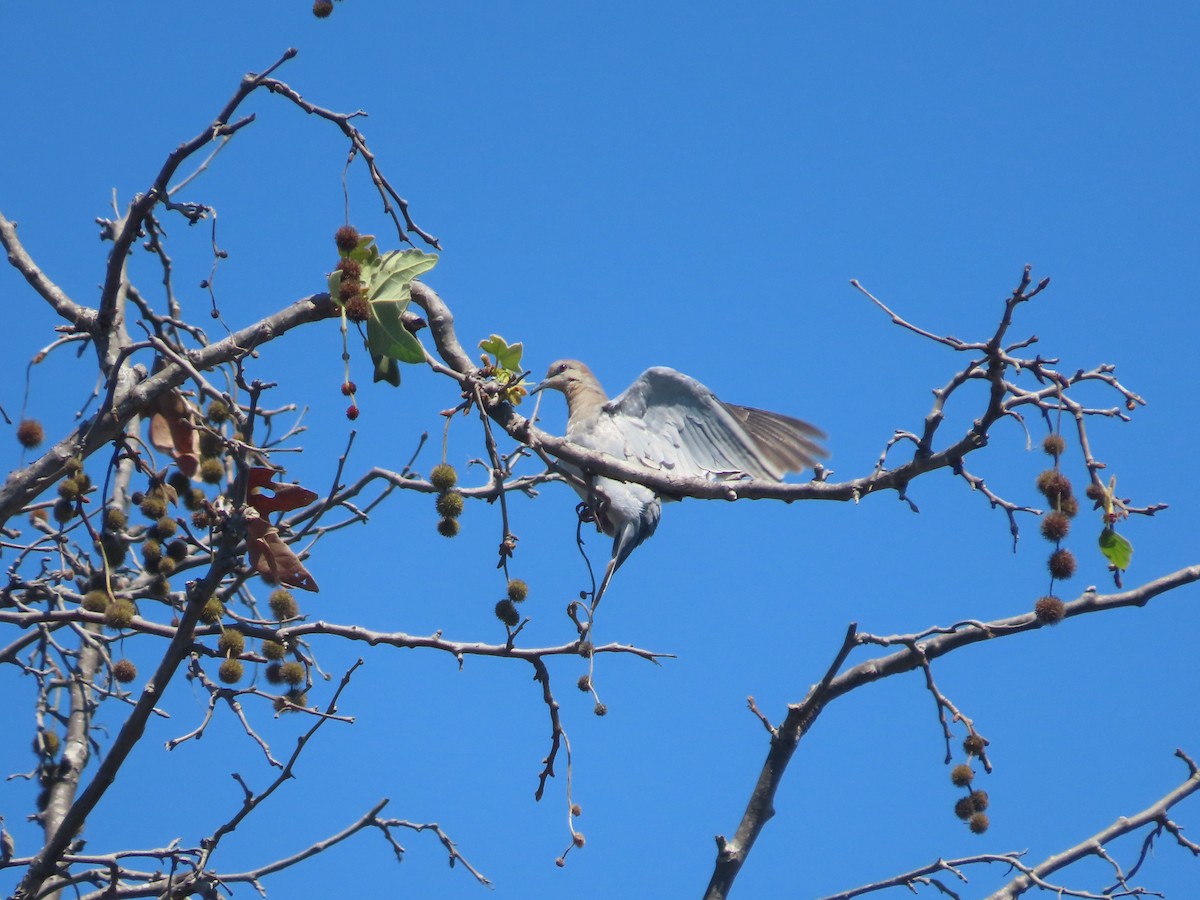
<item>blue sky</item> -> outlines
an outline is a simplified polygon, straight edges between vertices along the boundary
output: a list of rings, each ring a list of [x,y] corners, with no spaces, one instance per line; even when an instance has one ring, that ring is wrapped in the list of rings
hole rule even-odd
[[[699,378],[726,400],[798,415],[827,430],[837,479],[867,474],[894,429],[919,429],[932,395],[962,363],[952,352],[898,329],[847,284],[854,277],[913,323],[965,339],[987,338],[1025,263],[1054,281],[1013,327],[1069,371],[1106,362],[1150,403],[1128,423],[1092,422],[1092,445],[1136,505],[1170,502],[1168,512],[1124,526],[1136,549],[1129,586],[1197,562],[1195,346],[1200,182],[1196,162],[1200,13],[1193,4],[752,4],[446,4],[430,7],[348,0],[319,23],[304,4],[5,5],[0,40],[12,82],[0,127],[0,206],[46,271],[80,302],[94,302],[105,256],[93,220],[147,185],[171,148],[205,127],[247,71],[264,69],[289,45],[301,52],[277,74],[318,105],[370,112],[361,125],[383,169],[445,249],[428,280],[452,306],[465,344],[496,332],[523,343],[535,373],[560,356],[584,358],[614,394],[650,365],[671,365]],[[574,686],[581,664],[558,659],[550,666],[574,751],[574,792],[589,845],[560,870],[552,863],[568,842],[563,777],[532,802],[550,725],[528,665],[407,652],[316,642],[317,659],[333,674],[366,656],[341,705],[356,724],[327,726],[302,758],[295,781],[231,838],[219,866],[234,871],[289,853],[350,823],[384,795],[393,816],[440,823],[504,897],[697,896],[711,873],[715,834],[734,830],[768,746],[747,694],[775,721],[823,674],[849,621],[880,635],[1024,612],[1045,589],[1045,545],[1030,518],[1014,556],[1004,516],[945,472],[912,485],[919,516],[888,494],[855,505],[687,502],[667,508],[659,533],[619,572],[599,618],[600,637],[678,655],[659,669],[636,659],[602,658],[596,679],[611,713],[600,721]],[[946,857],[1023,849],[1037,862],[1156,800],[1187,776],[1173,749],[1198,753],[1195,588],[1151,604],[964,651],[936,664],[939,685],[992,741],[992,830],[976,838],[957,822],[933,704],[914,673],[833,703],[797,752],[770,822],[737,885],[738,896],[820,896]],[[249,102],[257,117],[185,193],[218,209],[218,302],[235,328],[323,287],[342,213],[340,135],[266,94]],[[454,542],[438,538],[430,499],[404,496],[317,548],[310,565],[323,590],[304,604],[313,618],[464,640],[503,641],[491,608],[504,587],[493,566],[499,512],[472,505]],[[204,708],[201,692],[182,680],[89,831],[91,850],[197,840],[234,812],[240,797],[231,771],[262,787],[272,774],[229,721],[169,754],[162,743],[193,728]],[[454,898],[485,895],[426,835],[401,835],[410,852],[397,868],[382,840],[366,834],[266,883],[272,897],[393,892]],[[256,374],[279,382],[275,400],[310,405],[289,475],[315,487],[328,484],[350,427],[342,414],[340,340],[331,323],[265,349]],[[531,584],[526,645],[559,644],[574,633],[561,610],[587,579],[574,547],[573,494],[556,486],[512,505],[520,546],[513,570]],[[402,388],[366,387],[349,472],[402,464],[458,396],[446,381],[409,369]],[[8,270],[0,278],[10,309],[1,404],[19,410],[28,357],[52,340],[53,314]],[[1006,498],[1038,506],[1032,480],[1045,463],[1016,424],[1002,423],[968,468]],[[59,354],[33,372],[28,409],[60,434],[94,387],[91,363]],[[168,222],[181,300],[206,322],[207,232]],[[1200,877],[1200,864],[1164,840],[1138,882],[1181,898]],[[9,702],[0,770],[30,768],[28,704]],[[1062,593],[1111,585],[1084,515],[1076,526],[1080,573]],[[363,230],[394,238],[360,167],[351,172],[351,219]],[[0,807],[23,850],[37,839],[19,820],[34,789],[0,782]],[[462,469],[484,453],[474,419],[454,422],[448,458]],[[278,756],[308,723],[255,711]],[[959,435],[983,406],[980,392],[952,403],[944,435]],[[1058,882],[1098,890],[1107,873],[1084,864]],[[967,892],[980,896],[1004,874],[975,869]],[[554,395],[542,405],[549,429],[562,428],[563,403]],[[157,297],[154,266],[139,258],[133,273]],[[149,665],[155,647],[130,639],[125,652]],[[32,686],[5,672],[5,693],[25,699]],[[1194,831],[1200,810],[1194,799],[1173,816]],[[1084,477],[1077,448],[1065,464],[1078,483]],[[1113,852],[1127,866],[1137,851],[1129,840]],[[607,540],[592,538],[593,561],[605,560]]]

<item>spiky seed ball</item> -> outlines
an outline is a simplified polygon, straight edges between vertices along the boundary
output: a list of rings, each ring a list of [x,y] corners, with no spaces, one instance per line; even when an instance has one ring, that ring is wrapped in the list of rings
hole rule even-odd
[[[351,404],[346,411],[346,416],[348,420],[353,421],[359,417],[360,413],[359,407],[355,404]]]
[[[60,498],[72,501],[77,500],[81,493],[79,484],[75,478],[70,478],[65,478],[57,485],[57,493]]]
[[[578,804],[572,804],[570,811],[571,816],[576,817],[580,816],[582,812],[581,806]]]
[[[149,519],[156,521],[161,518],[166,514],[167,510],[166,504],[163,498],[157,494],[150,494],[145,496],[139,505],[139,509],[142,515]]]
[[[968,824],[972,833],[979,834],[986,832],[990,824],[988,817],[984,812],[976,812],[971,817]]]
[[[148,592],[152,597],[159,599],[166,599],[170,593],[170,582],[166,576],[168,573],[163,569],[164,565],[173,567],[173,562],[168,559],[164,559],[159,562],[160,573],[149,583]]]
[[[438,533],[445,537],[450,538],[456,537],[460,530],[460,522],[456,519],[448,518],[444,518],[438,521],[437,527]]]
[[[178,539],[170,542],[167,546],[166,550],[168,557],[178,563],[184,560],[187,556],[188,550],[188,546],[185,540]]]
[[[976,811],[970,796],[959,798],[955,804],[954,811],[957,818],[964,821],[968,820]]]
[[[953,768],[950,774],[951,780],[954,785],[960,787],[964,787],[970,784],[974,777],[974,773],[970,766],[965,764],[959,764]]]
[[[159,519],[153,527],[156,537],[160,539],[169,538],[175,534],[178,526],[175,520],[169,516],[164,516]]]
[[[338,228],[335,234],[335,241],[339,251],[344,253],[348,253],[356,248],[361,237],[354,226],[347,224]]]
[[[202,460],[199,467],[199,474],[203,482],[210,484],[218,484],[225,478],[225,468],[221,460],[215,457],[209,457]]]
[[[136,609],[131,601],[120,597],[107,605],[104,616],[105,626],[117,630],[128,627],[136,614]]]
[[[977,734],[970,734],[964,739],[963,748],[966,753],[973,756],[981,756],[986,745],[984,738]]]
[[[218,639],[218,649],[222,654],[236,656],[241,654],[244,650],[245,644],[245,638],[242,632],[235,628],[225,628]]]
[[[83,471],[83,461],[81,456],[72,456],[65,461],[64,466],[68,477],[73,477]]]
[[[343,305],[353,298],[362,294],[362,286],[361,280],[355,277],[344,276],[340,279],[338,299]]]
[[[463,510],[464,503],[462,494],[457,491],[449,491],[439,494],[436,503],[436,508],[439,515],[449,519],[454,519],[460,516]]]
[[[226,446],[224,439],[218,434],[204,430],[200,430],[198,441],[201,457],[218,457],[225,452]]]
[[[103,532],[101,538],[100,547],[110,568],[114,568],[123,562],[129,546],[128,541],[121,535],[114,534],[110,532]]]
[[[168,483],[175,491],[178,497],[183,499],[192,491],[190,478],[179,470],[175,470],[168,478]]]
[[[1069,518],[1073,518],[1077,514],[1079,509],[1078,500],[1073,496],[1067,496],[1060,499],[1058,506],[1060,511]]]
[[[368,320],[370,315],[370,305],[366,297],[360,292],[352,295],[345,302],[345,310],[347,319],[356,322],[364,322]]]
[[[594,714],[599,717],[603,717],[607,714],[608,710],[607,706],[603,703],[597,702],[594,707]]]
[[[577,650],[579,655],[584,658],[588,658],[592,656],[594,648],[592,642],[584,640],[579,643]]]
[[[285,646],[281,643],[276,641],[267,640],[262,642],[261,649],[262,655],[270,660],[280,660],[284,657],[286,650]]]
[[[279,621],[295,618],[299,613],[298,605],[292,593],[285,588],[278,588],[269,595],[269,606],[275,618]]]
[[[982,812],[988,808],[989,804],[989,797],[986,791],[976,790],[971,792],[968,799],[970,800],[975,811]]]
[[[1042,449],[1048,455],[1057,458],[1064,452],[1066,444],[1065,440],[1061,434],[1056,433],[1047,435],[1042,442]]]
[[[457,474],[454,467],[445,463],[441,463],[433,468],[430,474],[430,480],[433,486],[442,492],[447,491],[454,487],[457,483]]]
[[[1036,483],[1038,489],[1047,499],[1051,503],[1057,506],[1060,499],[1071,496],[1072,488],[1070,480],[1059,469],[1046,469],[1039,475]]]
[[[494,611],[497,618],[510,628],[516,626],[520,620],[520,615],[512,601],[506,598],[497,602]]]
[[[341,391],[344,396],[349,396],[356,393],[357,387],[355,383],[351,381],[344,381],[341,387]]]
[[[117,507],[109,507],[105,510],[104,519],[104,529],[111,532],[119,532],[124,530],[127,525],[127,518],[123,510]]]
[[[282,681],[294,686],[302,683],[305,679],[305,668],[300,662],[294,661],[290,661],[280,665],[280,677]]]
[[[218,399],[214,399],[208,405],[205,416],[208,422],[214,425],[219,425],[225,423],[230,418],[231,410],[226,402]]]
[[[265,669],[265,677],[269,684],[279,684],[283,682],[282,671],[282,664],[276,661],[268,664]]]
[[[134,491],[130,496],[131,503],[135,506],[140,506],[146,495],[140,491]]]
[[[1066,514],[1060,511],[1053,511],[1043,517],[1040,527],[1041,534],[1047,540],[1053,543],[1057,543],[1066,537],[1070,529],[1070,519]]]
[[[39,421],[32,419],[24,419],[19,424],[16,433],[19,442],[25,449],[33,449],[40,445],[45,439],[44,429]]]
[[[335,269],[342,272],[342,280],[360,280],[362,272],[359,261],[348,257],[344,257],[336,264]]]
[[[203,490],[199,488],[193,488],[181,494],[185,508],[192,512],[202,509],[207,498]]]
[[[213,523],[213,517],[207,509],[201,508],[196,510],[192,513],[191,520],[193,527],[200,529],[207,529],[211,527]]]
[[[240,660],[233,658],[228,658],[223,661],[220,666],[218,672],[218,676],[221,682],[227,684],[234,684],[241,680],[244,674],[243,665]]]
[[[155,539],[148,539],[143,542],[141,550],[144,561],[148,564],[157,563],[162,555],[161,545]]]
[[[215,597],[208,598],[200,615],[200,620],[207,624],[215,624],[219,622],[225,614],[225,607],[222,601]]]
[[[1065,604],[1060,598],[1051,595],[1039,598],[1035,604],[1035,614],[1038,620],[1046,624],[1058,624],[1065,616]]]
[[[529,596],[529,586],[520,578],[512,578],[509,582],[509,600],[518,604]]]
[[[519,603],[524,601],[528,595],[528,585],[523,579],[512,579],[508,582],[507,591],[508,598],[515,603]]]
[[[123,683],[130,683],[136,678],[137,672],[135,664],[126,657],[115,662],[112,669],[113,678],[118,682]]]
[[[81,603],[82,608],[88,611],[97,613],[104,612],[108,605],[108,597],[106,592],[102,590],[96,589],[91,590],[84,594]]]
[[[1055,579],[1065,580],[1070,578],[1076,573],[1076,560],[1072,552],[1066,549],[1060,549],[1052,553],[1048,562],[1048,567],[1051,574]]]
[[[576,832],[573,836],[573,843],[576,848],[580,848],[584,847],[585,843],[585,839],[583,833]]]
[[[1095,482],[1090,482],[1085,490],[1085,494],[1088,498],[1098,502],[1104,499],[1107,494],[1107,490],[1101,485]]]
[[[591,678],[585,674],[579,677],[577,683],[577,688],[582,692],[589,692],[591,688]]]
[[[53,509],[53,514],[56,521],[61,524],[69,522],[75,513],[75,502],[61,498],[55,502]]]

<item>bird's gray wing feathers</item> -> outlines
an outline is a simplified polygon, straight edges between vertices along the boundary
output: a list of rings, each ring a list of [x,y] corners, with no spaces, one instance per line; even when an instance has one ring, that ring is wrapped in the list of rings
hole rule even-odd
[[[779,481],[785,473],[809,467],[823,451],[815,441],[822,433],[806,423],[777,414],[722,403],[708,388],[690,377],[669,368],[655,366],[641,375],[624,393],[605,404],[602,410],[625,441],[625,458],[684,476],[724,479],[748,476]]]

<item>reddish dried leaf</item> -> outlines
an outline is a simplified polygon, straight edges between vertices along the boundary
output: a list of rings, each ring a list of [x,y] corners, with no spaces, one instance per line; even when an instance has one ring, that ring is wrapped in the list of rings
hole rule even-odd
[[[171,453],[181,471],[189,477],[194,475],[198,467],[199,451],[199,436],[192,422],[192,409],[178,390],[172,390],[156,399],[151,406],[152,413],[149,430],[150,441],[157,449]]]
[[[276,471],[263,467],[250,468],[248,480],[248,503],[263,515],[281,511],[285,512],[304,507],[316,500],[317,494],[296,484],[285,484],[272,481]],[[264,490],[273,492],[273,496],[263,493]]]
[[[312,592],[319,592],[318,585],[296,555],[281,538],[277,529],[261,518],[249,514],[247,518],[248,552],[250,562],[267,583],[277,583]]]

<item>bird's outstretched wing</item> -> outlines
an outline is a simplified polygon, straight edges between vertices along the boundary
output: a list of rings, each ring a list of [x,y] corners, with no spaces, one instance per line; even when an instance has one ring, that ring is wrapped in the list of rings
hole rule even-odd
[[[624,458],[683,476],[726,479],[748,476],[779,481],[787,473],[811,467],[825,452],[818,442],[824,435],[819,429],[799,420],[770,412],[723,403],[706,386],[688,376],[667,367],[653,367],[642,374],[626,391],[603,406],[601,415],[607,416],[626,442]]]

